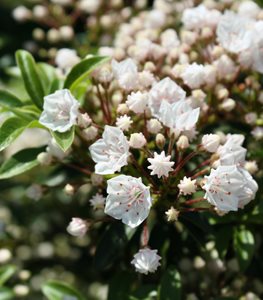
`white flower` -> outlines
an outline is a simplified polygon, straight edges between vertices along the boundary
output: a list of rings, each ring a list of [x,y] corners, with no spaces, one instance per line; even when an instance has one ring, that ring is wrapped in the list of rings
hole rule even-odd
[[[180,189],[180,194],[187,195],[189,195],[195,192],[196,190],[196,180],[190,180],[192,179],[185,176],[184,176],[183,180],[180,180],[180,183],[178,185],[179,191]]]
[[[126,103],[130,110],[131,110],[136,113],[143,113],[146,109],[148,105],[148,100],[149,96],[147,92],[143,92],[137,91],[139,92],[133,92],[129,95],[127,100]]]
[[[167,30],[163,31],[160,37],[161,41],[161,44],[165,49],[170,50],[174,48],[179,46],[180,42],[178,38],[178,36],[175,30],[173,29],[165,29]]]
[[[189,86],[192,89],[198,88],[204,83],[206,78],[205,75],[205,70],[204,66],[196,63],[191,64],[187,65],[181,75],[182,78],[185,84]]]
[[[143,147],[144,147],[144,146],[147,142],[144,135],[140,132],[141,133],[135,133],[131,134],[129,142],[129,144],[132,148],[139,149]]]
[[[68,89],[62,89],[64,90],[59,90],[54,93],[44,97],[44,102],[43,111],[40,117],[39,121],[40,123],[53,131],[64,132],[68,131],[71,127],[77,123],[77,119],[79,112],[79,103],[72,95]]]
[[[116,171],[120,171],[121,167],[128,164],[127,160],[129,155],[129,144],[126,137],[123,133],[119,128],[106,125],[101,139],[98,140],[89,147],[91,153],[92,159],[96,162],[95,169],[95,173],[103,175],[108,174],[112,174],[116,172]]]
[[[238,8],[238,14],[245,17],[256,18],[257,16],[260,12],[260,7],[253,1],[248,0],[241,2]]]
[[[178,131],[189,130],[193,129],[198,120],[200,111],[200,108],[193,109],[186,101],[182,100],[172,104],[167,103],[169,102],[164,101],[161,106],[159,114],[159,120],[166,126],[170,128]]]
[[[121,88],[128,91],[135,89],[138,87],[138,73],[137,66],[134,61],[130,58],[128,58],[123,61],[119,62],[118,62],[114,60],[112,62],[112,68],[114,76],[117,80]]]
[[[121,219],[123,223],[133,228],[141,224],[147,217],[149,213],[152,203],[149,188],[143,184],[141,178],[136,178],[131,176],[121,175],[111,179],[107,181],[107,191],[108,195],[106,199],[105,213],[116,219]]]
[[[258,126],[254,128],[251,132],[251,133],[256,140],[260,140],[263,139],[263,127]]]
[[[238,143],[238,139],[240,139],[238,135],[237,136],[233,136],[228,138],[227,142],[223,145],[218,147],[217,152],[220,158],[220,164],[223,165],[239,165],[239,166],[244,164],[247,150],[241,146],[240,147],[240,143]]]
[[[213,153],[217,150],[220,144],[220,137],[216,134],[207,134],[202,137],[202,145],[206,151]]]
[[[122,130],[123,131],[127,131],[129,130],[131,125],[134,122],[131,119],[131,117],[126,115],[125,113],[125,115],[118,117],[116,121],[116,126]]]
[[[214,9],[209,10],[202,4],[198,6],[193,8],[188,8],[183,11],[182,20],[183,23],[186,29],[191,30],[196,30],[201,29],[205,27],[209,27],[214,28],[218,23],[221,17],[221,13],[218,10]]]
[[[147,70],[143,70],[142,72],[139,72],[138,76],[139,84],[139,88],[141,89],[145,89],[153,85],[156,81],[153,74],[151,72]]]
[[[220,20],[216,31],[218,40],[223,47],[230,52],[238,53],[251,47],[252,41],[252,35],[251,30],[249,30],[252,21],[249,19],[238,15],[230,11],[226,11]]]
[[[139,252],[134,255],[134,259],[130,263],[134,265],[137,272],[147,275],[149,273],[154,273],[157,269],[160,264],[161,257],[157,254],[157,250],[152,250],[148,248],[143,248],[145,249],[140,249]]]
[[[263,26],[263,21],[259,21],[257,22],[256,22],[252,32],[253,36],[253,44],[251,48],[252,50],[252,55],[253,69],[258,72],[263,73],[263,38],[262,34]]]
[[[92,206],[95,210],[99,209],[103,209],[105,204],[105,200],[106,200],[101,194],[97,193],[96,195],[92,197],[89,201]]]
[[[154,116],[158,114],[161,104],[165,101],[169,103],[173,103],[185,99],[186,92],[172,80],[168,77],[166,77],[154,85],[150,91],[150,107]]]
[[[10,250],[6,248],[1,248],[0,251],[0,264],[4,264],[8,262],[12,257],[12,254]]]
[[[238,70],[238,68],[230,57],[226,55],[222,55],[218,60],[214,61],[213,66],[216,67],[216,72],[219,79],[232,78],[235,76]]]
[[[242,208],[253,199],[258,188],[257,184],[246,170],[233,165],[231,166],[219,166],[216,170],[212,169],[209,176],[205,176],[206,182],[203,188],[206,192],[204,198],[218,209],[222,211],[236,211],[240,208]]]
[[[165,152],[163,151],[162,150],[161,154],[154,152],[154,158],[149,158],[147,159],[150,163],[152,165],[148,166],[148,169],[152,170],[151,175],[157,175],[159,179],[162,176],[168,177],[168,173],[172,171],[173,170],[172,167],[174,164],[175,163],[170,161],[171,157],[171,155],[165,156]]]
[[[155,134],[157,134],[162,128],[162,126],[160,122],[156,119],[151,119],[147,121],[147,129],[150,133]]]
[[[64,48],[58,50],[55,58],[55,62],[57,66],[61,69],[66,71],[70,69],[75,65],[80,62],[80,58],[77,55],[76,51],[72,49]]]
[[[75,236],[81,237],[85,235],[88,229],[88,225],[86,221],[80,218],[72,218],[72,220],[69,224],[67,228],[67,232],[72,235]]]
[[[166,20],[166,14],[160,10],[156,9],[152,9],[154,10],[149,11],[148,15],[146,16],[145,25],[146,28],[155,29],[157,29],[161,27],[165,24]]]

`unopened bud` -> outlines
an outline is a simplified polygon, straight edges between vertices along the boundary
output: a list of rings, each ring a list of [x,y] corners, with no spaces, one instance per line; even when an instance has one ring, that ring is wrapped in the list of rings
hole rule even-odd
[[[86,139],[86,140],[90,141],[94,140],[97,136],[98,132],[98,130],[95,126],[91,126],[86,129],[82,131],[84,136]]]
[[[225,100],[224,100],[222,104],[220,106],[221,109],[228,112],[232,111],[235,107],[236,106],[236,102],[233,99],[229,98]]]
[[[72,220],[69,224],[67,228],[67,232],[72,235],[74,236],[81,237],[85,235],[88,230],[88,223],[84,220],[80,218],[72,218]]]
[[[218,135],[214,134],[207,134],[202,137],[202,145],[205,150],[212,153],[216,152],[216,151],[220,144],[220,137]]]
[[[167,211],[165,213],[167,217],[167,221],[170,222],[177,221],[178,219],[179,214],[180,212],[173,207],[169,207],[171,208]]]
[[[129,112],[129,108],[126,103],[122,103],[118,105],[117,109],[117,113],[123,115],[128,113]]]
[[[187,137],[188,136],[181,135],[183,136],[180,136],[176,144],[178,149],[181,150],[187,149],[189,146],[189,141]]]
[[[48,154],[50,153],[45,152],[41,152],[39,155],[38,153],[37,160],[40,164],[41,165],[50,165],[52,161],[52,155]]]
[[[249,173],[253,175],[254,174],[258,171],[258,166],[256,162],[257,161],[246,161],[244,167]]]
[[[165,142],[165,138],[163,134],[159,133],[156,135],[156,137],[155,141],[158,148],[162,150],[164,148]]]
[[[143,134],[141,133],[132,133],[130,137],[129,144],[132,148],[139,149],[143,147],[144,147],[147,142]]]
[[[70,184],[66,184],[65,188],[64,186],[64,191],[67,195],[72,196],[74,194],[75,190],[74,186],[73,186]]]
[[[86,128],[92,123],[92,121],[88,114],[89,113],[79,113],[77,120],[77,125],[80,127],[85,129]]]
[[[60,35],[61,39],[65,41],[69,41],[73,39],[74,37],[74,31],[72,27],[70,26],[65,26],[67,25],[60,27],[59,30]]]

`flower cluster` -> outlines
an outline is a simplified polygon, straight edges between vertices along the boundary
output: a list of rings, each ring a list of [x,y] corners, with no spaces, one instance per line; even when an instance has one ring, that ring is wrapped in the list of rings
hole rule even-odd
[[[155,250],[150,249],[148,218],[166,218],[168,222],[175,222],[183,213],[205,211],[220,215],[243,208],[255,198],[258,187],[251,174],[258,172],[256,162],[246,160],[246,150],[243,146],[245,135],[213,130],[207,125],[218,124],[223,119],[227,122],[240,115],[256,140],[262,139],[262,116],[257,108],[262,104],[263,95],[260,89],[259,74],[263,72],[262,34],[263,28],[263,12],[256,4],[249,1],[237,5],[237,11],[227,5],[227,1],[207,3],[194,7],[192,1],[184,2],[190,7],[184,7],[169,1],[155,1],[152,10],[140,12],[120,25],[113,45],[99,48],[99,54],[110,56],[109,60],[91,74],[92,87],[86,87],[84,97],[78,99],[78,91],[74,90],[75,98],[68,89],[61,89],[45,97],[43,109],[39,122],[54,133],[65,133],[75,129],[76,135],[72,148],[61,160],[79,159],[77,165],[67,164],[88,178],[94,189],[89,203],[96,211],[100,211],[100,219],[86,221],[79,218],[73,218],[67,229],[73,236],[82,236],[97,222],[120,221],[133,229],[143,225],[140,249],[131,262],[137,271],[143,274],[155,272],[160,264],[160,257]],[[62,79],[79,60],[75,52],[63,49],[57,53],[56,63],[62,71]],[[79,4],[79,8],[91,14],[98,10],[101,1],[92,1],[86,6],[83,0]],[[48,149],[37,158],[47,165],[52,164],[52,160],[44,160],[49,153]],[[174,19],[179,15],[182,26],[177,30]],[[75,156],[79,149],[84,158]]]

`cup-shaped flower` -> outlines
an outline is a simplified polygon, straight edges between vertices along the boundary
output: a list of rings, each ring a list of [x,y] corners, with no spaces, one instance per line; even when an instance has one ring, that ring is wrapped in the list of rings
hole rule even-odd
[[[116,219],[122,220],[123,223],[133,228],[141,224],[147,217],[149,213],[152,203],[149,188],[142,183],[142,179],[124,175],[120,175],[107,181],[107,191],[108,195],[106,199],[105,213]]]
[[[166,77],[154,85],[150,91],[149,97],[149,104],[151,109],[154,116],[157,116],[160,109],[161,105],[163,102],[167,102],[171,104],[181,100],[185,100],[186,93],[183,89],[172,80],[168,77]]]
[[[101,139],[98,140],[89,147],[92,158],[96,163],[95,168],[95,173],[103,175],[116,173],[116,171],[120,171],[121,167],[128,164],[127,160],[129,155],[129,145],[128,141],[126,137],[123,133],[122,130],[116,127],[106,125]]]
[[[206,192],[204,198],[218,209],[221,211],[236,211],[240,208],[242,208],[252,200],[254,199],[258,186],[249,173],[244,169],[234,165],[230,166],[219,166],[216,170],[212,169],[210,175],[205,177],[206,182],[203,188]]]
[[[173,129],[179,131],[185,131],[193,129],[197,122],[199,117],[200,109],[201,108],[197,108],[193,109],[186,101],[182,100],[175,103],[171,104],[165,101],[163,101],[160,109],[159,115],[159,119],[163,124],[171,129]]]
[[[252,26],[252,20],[236,14],[230,11],[226,11],[224,15],[221,18],[218,25],[216,33],[217,33],[217,37],[221,45],[227,50],[234,53],[238,53],[251,47],[252,41],[252,32],[249,27]]]
[[[134,255],[134,259],[130,263],[134,265],[137,272],[147,275],[149,273],[154,273],[157,269],[160,264],[161,257],[157,254],[157,250],[152,250],[148,248],[143,248],[145,249],[140,249],[139,252]]]
[[[77,123],[77,119],[79,112],[79,103],[67,89],[61,89],[63,90],[58,90],[54,93],[44,97],[44,102],[43,111],[40,117],[39,122],[46,127],[53,131],[64,132],[68,131],[71,127]]]
[[[118,62],[114,60],[112,62],[112,68],[114,76],[117,80],[120,87],[127,91],[130,91],[137,88],[138,86],[138,73],[137,66],[133,60],[133,59],[129,58],[119,62]]]

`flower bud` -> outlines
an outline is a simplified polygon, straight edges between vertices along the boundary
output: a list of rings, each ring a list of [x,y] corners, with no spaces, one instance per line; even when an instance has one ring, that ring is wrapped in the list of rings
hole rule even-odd
[[[85,235],[88,229],[88,223],[84,220],[80,218],[72,218],[72,220],[69,224],[67,228],[67,232],[72,235],[74,236],[81,237]]]
[[[221,109],[227,112],[229,112],[235,108],[236,104],[236,103],[233,99],[229,98],[227,100],[226,98],[220,106]]]
[[[205,150],[212,153],[216,152],[217,149],[220,143],[220,137],[218,135],[214,134],[207,134],[202,137],[202,145]]]
[[[129,112],[129,108],[126,103],[122,103],[118,105],[117,109],[117,113],[123,115],[128,113]]]
[[[143,147],[144,147],[144,146],[147,142],[143,134],[141,133],[133,133],[132,135],[131,133],[129,144],[132,148],[139,149]]]
[[[70,184],[66,184],[65,188],[64,186],[64,191],[67,195],[72,196],[74,194],[75,190],[74,186],[73,186]]]
[[[165,138],[163,134],[159,133],[156,135],[155,141],[158,148],[162,150],[164,147],[166,139]]]
[[[9,249],[5,248],[1,248],[3,249],[0,249],[0,264],[5,263],[6,263],[12,258],[12,254]]]
[[[84,138],[88,141],[92,141],[93,140],[97,137],[98,131],[98,129],[94,126],[90,126],[90,127],[84,130],[83,131]]]
[[[258,171],[258,166],[256,161],[246,161],[244,167],[249,173],[253,175],[254,174]]]
[[[41,5],[36,5],[33,9],[33,16],[38,19],[42,19],[46,17],[48,14],[48,10],[45,6]]]
[[[45,33],[41,28],[37,28],[33,30],[32,35],[35,40],[40,41],[44,40],[45,38]]]
[[[150,133],[155,134],[156,134],[161,130],[162,126],[160,122],[156,119],[151,119],[147,121],[147,129]]]
[[[177,221],[178,219],[179,214],[180,212],[173,207],[169,207],[171,208],[167,211],[165,213],[167,217],[167,221],[170,222]]]
[[[90,125],[92,121],[88,114],[89,113],[79,113],[77,120],[77,125],[80,127],[85,129],[86,128]]]
[[[188,136],[183,135],[181,136],[180,136],[176,144],[178,149],[179,150],[183,150],[188,148],[189,146],[189,141],[187,137]]]
[[[52,43],[56,43],[59,42],[60,38],[60,34],[58,30],[53,28],[51,29],[47,32],[47,38],[48,42]]]
[[[31,17],[31,11],[24,6],[19,6],[15,8],[12,13],[14,19],[19,22],[24,22],[30,19]]]
[[[180,189],[180,194],[187,195],[189,195],[195,192],[196,190],[196,180],[190,180],[192,179],[185,176],[184,177],[180,182],[178,185],[179,191]]]
[[[20,297],[24,297],[23,298],[29,294],[29,290],[30,291],[28,286],[23,284],[18,284],[14,286],[13,290],[16,296],[20,298]]]
[[[251,125],[255,125],[255,124],[257,120],[257,114],[253,112],[249,113],[248,112],[245,116],[245,120],[247,124]]]
[[[59,30],[60,35],[61,39],[65,41],[69,41],[73,39],[74,37],[74,31],[72,27],[70,26],[65,26],[67,25],[60,27]]]
[[[37,160],[40,164],[41,165],[50,165],[52,161],[52,155],[50,155],[50,153],[45,152],[41,152],[39,155],[38,153]]]

